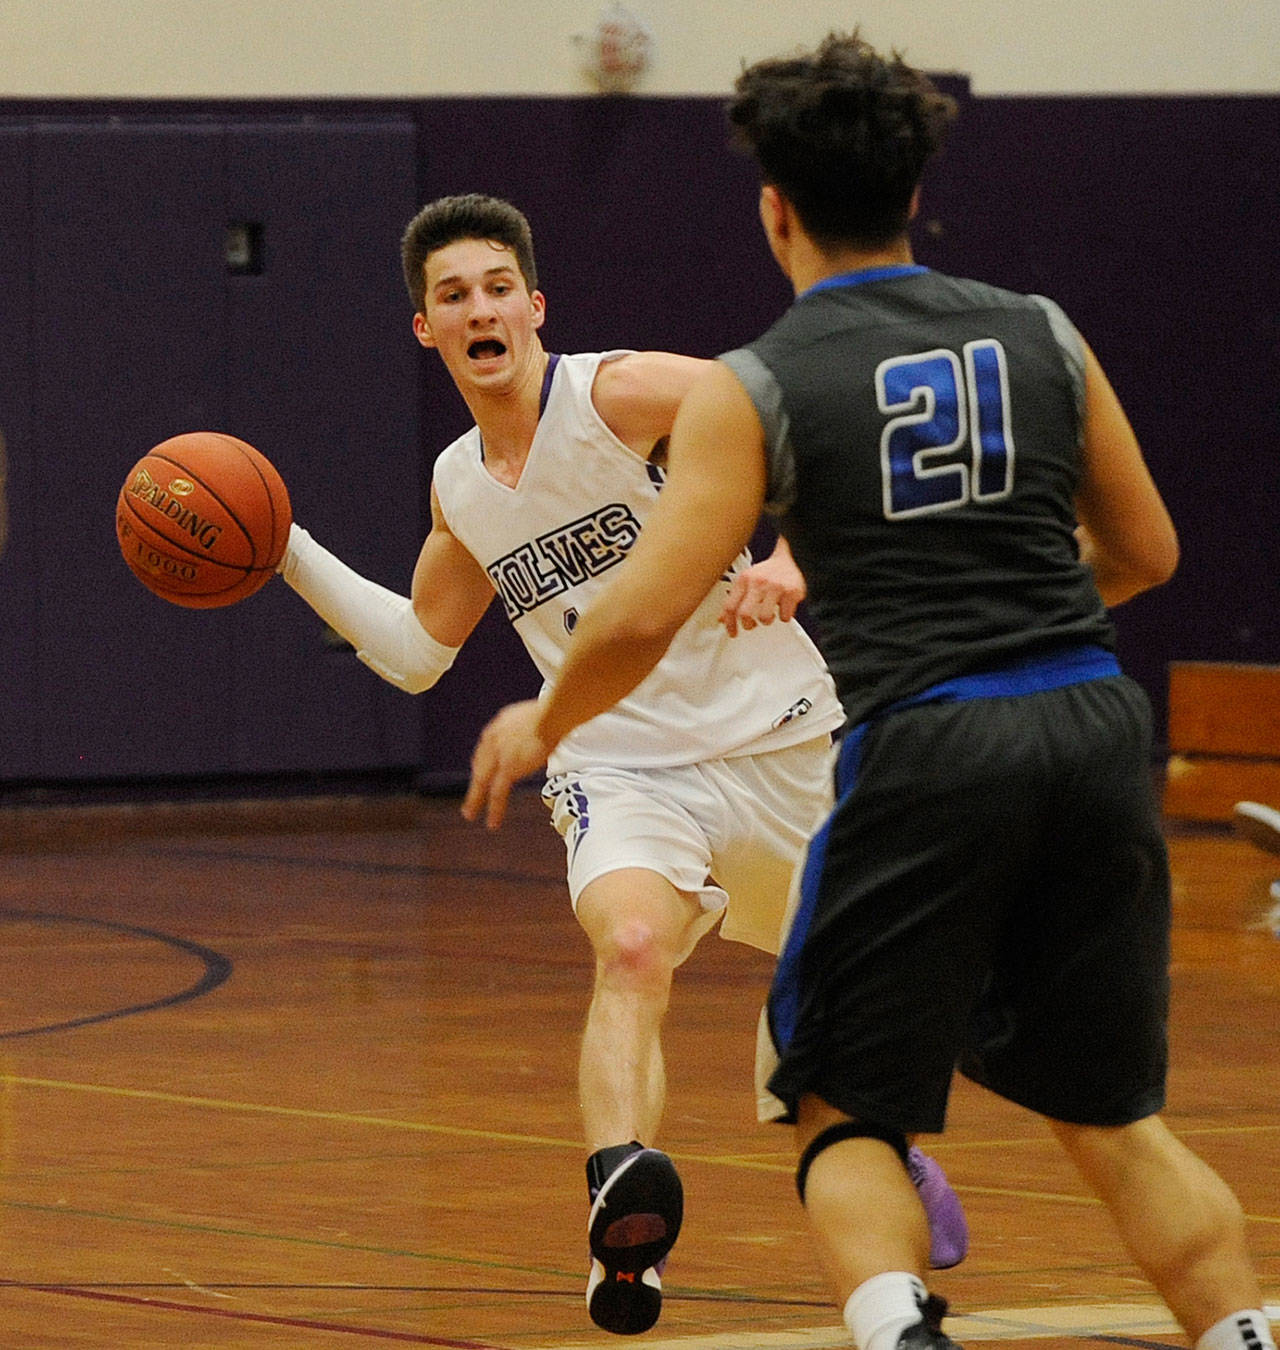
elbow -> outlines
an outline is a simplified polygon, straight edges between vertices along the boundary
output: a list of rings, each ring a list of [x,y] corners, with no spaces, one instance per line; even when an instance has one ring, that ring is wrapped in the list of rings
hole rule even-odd
[[[651,669],[662,659],[681,626],[680,622],[668,622],[656,616],[642,616],[631,620],[614,632],[613,640],[619,653],[627,651],[633,654],[633,659],[641,661]]]
[[[674,639],[688,616],[675,614],[666,616],[655,615],[650,618],[644,618],[634,625],[633,638],[638,644],[648,647],[659,647],[664,651]]]
[[[582,636],[582,627],[590,627],[590,641],[613,651],[620,661],[651,669],[660,661],[683,624],[683,619],[668,611],[660,613],[661,607],[635,607],[624,613],[616,612],[606,618],[593,606],[593,611],[584,618],[584,623],[575,633],[575,642]]]
[[[1145,553],[1140,566],[1140,585],[1142,590],[1153,589],[1165,584],[1175,575],[1180,559],[1180,549],[1176,535],[1170,530],[1163,538],[1152,542],[1152,547]]]
[[[1096,580],[1105,603],[1110,607],[1164,585],[1174,576],[1179,560],[1179,551],[1175,540],[1156,548],[1150,548],[1109,562],[1096,558],[1093,564]]]
[[[1180,550],[1175,541],[1162,566],[1151,583],[1153,587],[1165,584],[1172,579],[1177,569],[1180,559]]]
[[[677,583],[662,589],[649,588],[644,591],[624,591],[604,596],[584,614],[582,624],[575,631],[575,640],[586,629],[595,641],[638,649],[658,646],[665,649],[686,621],[697,609],[701,596],[683,593]]]

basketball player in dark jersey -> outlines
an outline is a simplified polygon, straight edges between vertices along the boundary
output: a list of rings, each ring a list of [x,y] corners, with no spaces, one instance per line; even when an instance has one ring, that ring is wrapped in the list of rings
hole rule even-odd
[[[774,256],[796,289],[795,305],[755,343],[724,356],[689,390],[672,431],[668,484],[632,553],[578,629],[557,689],[543,706],[513,705],[490,724],[477,748],[466,813],[501,815],[509,783],[534,768],[567,731],[635,686],[747,536],[762,506],[776,511],[807,581],[820,639],[847,714],[834,811],[813,842],[769,1001],[764,1056],[770,1115],[797,1123],[799,1189],[851,1334],[861,1350],[921,1350],[950,1346],[922,1280],[928,1232],[902,1163],[910,1133],[941,1130],[953,1068],[1042,1116],[1114,1218],[1128,1249],[1200,1350],[1273,1347],[1235,1196],[1164,1124],[1170,879],[1149,780],[1150,712],[1142,692],[1118,671],[1106,608],[1167,579],[1177,564],[1177,538],[1122,409],[1094,356],[1056,305],[915,266],[907,234],[924,165],[941,143],[955,110],[924,76],[853,37],[830,37],[813,53],[751,66],[738,80],[729,118],[762,169],[761,219]]]

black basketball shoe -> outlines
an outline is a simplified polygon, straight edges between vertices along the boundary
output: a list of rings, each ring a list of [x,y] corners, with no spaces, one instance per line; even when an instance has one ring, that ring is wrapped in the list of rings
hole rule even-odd
[[[661,1310],[661,1268],[679,1233],[682,1218],[683,1198],[681,1181],[671,1159],[659,1150],[640,1148],[625,1158],[606,1178],[596,1194],[589,1213],[588,1233],[592,1262],[587,1291],[588,1310],[593,1322],[604,1330],[623,1335],[638,1334],[655,1325]]]

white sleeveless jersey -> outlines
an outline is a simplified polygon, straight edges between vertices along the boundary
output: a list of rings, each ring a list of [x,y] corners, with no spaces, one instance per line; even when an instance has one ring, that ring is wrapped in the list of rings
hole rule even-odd
[[[440,453],[434,469],[434,486],[448,528],[487,571],[511,620],[548,687],[558,677],[573,628],[632,546],[662,484],[662,471],[633,452],[607,428],[591,398],[598,366],[627,352],[561,356],[524,470],[514,489],[498,482],[485,468],[479,429],[474,427]],[[830,678],[814,645],[797,623],[773,623],[730,638],[717,621],[731,577],[752,561],[746,550],[678,633],[657,668],[623,701],[574,730],[558,746],[548,767],[551,773],[589,766],[664,767],[781,748],[829,732],[844,720]]]

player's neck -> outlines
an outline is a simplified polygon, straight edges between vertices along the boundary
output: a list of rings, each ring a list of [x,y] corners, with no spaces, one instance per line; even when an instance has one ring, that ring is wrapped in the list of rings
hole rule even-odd
[[[494,388],[472,387],[461,392],[480,432],[486,469],[497,479],[513,487],[518,480],[529,454],[540,417],[542,383],[549,358],[539,345],[525,371],[508,385]]]
[[[904,236],[880,248],[868,249],[850,247],[820,248],[807,239],[793,240],[787,271],[796,293],[801,294],[814,285],[831,277],[880,267],[910,265],[914,261],[908,236]]]

